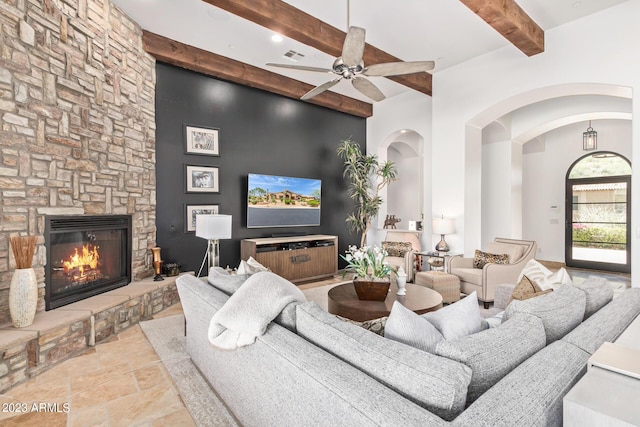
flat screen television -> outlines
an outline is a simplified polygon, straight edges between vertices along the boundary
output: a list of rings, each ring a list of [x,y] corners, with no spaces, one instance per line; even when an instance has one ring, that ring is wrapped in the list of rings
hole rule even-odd
[[[248,174],[247,228],[281,227],[320,226],[321,196],[321,180],[314,179],[258,174]]]

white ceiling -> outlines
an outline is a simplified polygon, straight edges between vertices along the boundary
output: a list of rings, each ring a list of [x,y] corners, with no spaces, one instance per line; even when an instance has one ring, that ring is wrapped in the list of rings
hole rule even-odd
[[[459,1],[425,0],[283,0],[293,6],[343,31],[348,30],[347,15],[350,24],[367,29],[366,39],[368,43],[403,60],[436,60],[434,73],[508,45],[515,55],[525,55]],[[320,51],[288,38],[279,43],[271,41],[272,31],[222,10],[200,0],[111,0],[144,29],[162,36],[314,85],[320,85],[336,76],[329,74],[296,71],[264,66],[266,62],[292,63],[282,55],[290,49],[305,55],[296,64],[330,68],[334,58]],[[546,30],[628,0],[517,0],[519,4],[542,29]],[[373,77],[372,81],[389,97],[412,90],[385,78]],[[372,102],[344,81],[331,90],[363,101]]]

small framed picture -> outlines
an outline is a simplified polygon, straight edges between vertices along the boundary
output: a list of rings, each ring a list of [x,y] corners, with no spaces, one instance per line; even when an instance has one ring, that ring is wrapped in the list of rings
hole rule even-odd
[[[219,129],[215,128],[199,127],[189,125],[185,125],[185,133],[186,153],[191,154],[214,156],[219,156]]]
[[[193,192],[212,193],[219,193],[219,171],[218,167],[210,167],[202,166],[186,165],[186,191],[189,193]]]
[[[204,215],[219,214],[219,205],[186,205],[185,210],[185,232],[195,232],[196,222],[196,215]]]

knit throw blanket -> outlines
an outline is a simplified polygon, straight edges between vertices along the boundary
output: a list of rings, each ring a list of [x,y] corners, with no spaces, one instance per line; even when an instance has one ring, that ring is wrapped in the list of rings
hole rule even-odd
[[[244,282],[219,311],[215,313],[211,320],[208,332],[208,338],[212,345],[222,349],[231,350],[254,343],[256,338],[264,333],[270,322],[289,304],[293,302],[306,302],[305,296],[293,283],[269,271],[262,271],[254,274]]]

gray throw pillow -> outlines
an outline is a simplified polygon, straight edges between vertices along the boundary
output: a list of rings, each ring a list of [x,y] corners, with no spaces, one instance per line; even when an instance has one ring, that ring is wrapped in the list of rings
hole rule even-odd
[[[425,318],[404,307],[401,303],[395,301],[386,324],[384,337],[392,340],[397,341],[434,354],[437,343],[444,339],[443,335]]]
[[[582,283],[578,284],[574,284],[574,286],[583,291],[586,297],[586,305],[584,319],[589,317],[613,299],[613,288],[608,284],[607,280],[601,277],[590,276]]]
[[[510,303],[505,310],[503,321],[506,321],[517,313],[521,312],[528,313],[540,318],[544,325],[547,341],[547,345],[561,338],[582,322],[585,313],[586,299],[584,292],[571,285],[562,285],[551,293],[526,300],[515,300]]]
[[[482,328],[482,320],[477,299],[477,293],[474,291],[463,299],[453,304],[444,307],[434,312],[427,313],[422,316],[438,329],[439,332],[443,335],[445,340],[451,340],[479,332]]]
[[[230,274],[225,270],[220,267],[213,267],[209,270],[208,279],[208,283],[228,295],[231,295],[251,276],[247,274]]]

